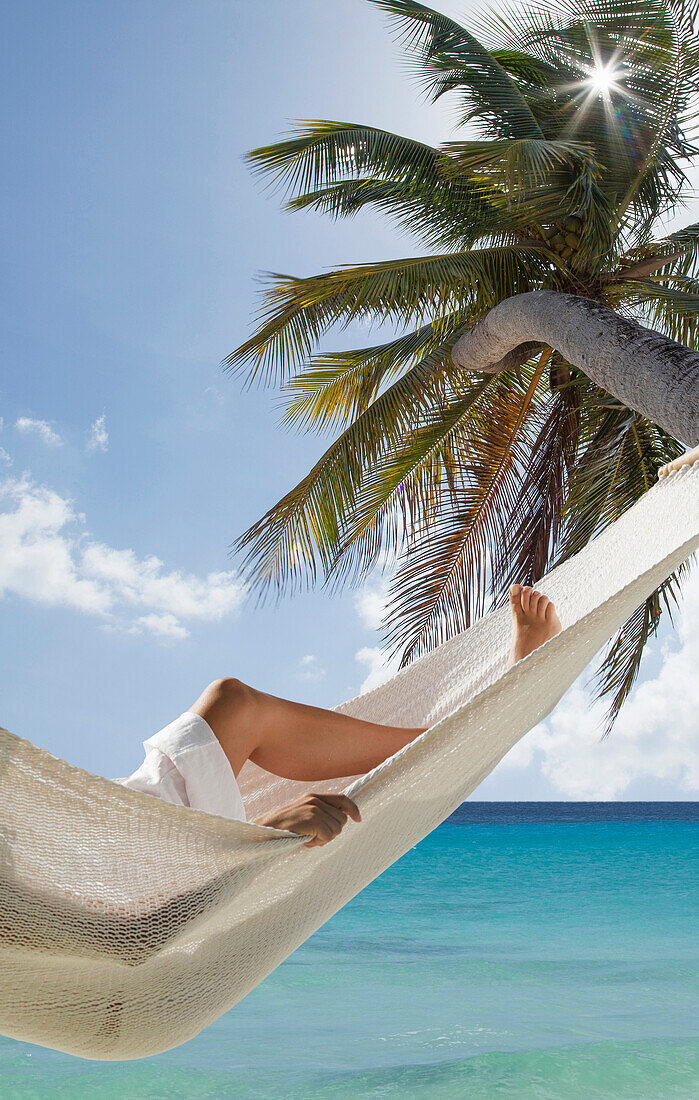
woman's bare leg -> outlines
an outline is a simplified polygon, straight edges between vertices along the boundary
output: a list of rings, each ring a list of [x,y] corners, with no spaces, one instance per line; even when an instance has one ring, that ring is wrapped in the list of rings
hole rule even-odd
[[[222,746],[237,777],[247,758],[269,772],[288,779],[315,782],[367,772],[424,732],[422,728],[393,727],[367,722],[331,711],[286,700],[262,692],[233,679],[221,679],[210,684],[190,710],[202,716],[211,727]]]
[[[285,700],[254,689],[233,678],[226,678],[211,683],[190,709],[205,718],[220,742],[236,776],[248,759],[263,769],[281,777],[300,781],[315,782],[366,773],[424,732],[424,728],[403,728],[371,723],[320,708]],[[561,627],[554,606],[548,598],[529,586],[513,585],[510,592],[513,626],[510,665],[522,659],[560,631]]]

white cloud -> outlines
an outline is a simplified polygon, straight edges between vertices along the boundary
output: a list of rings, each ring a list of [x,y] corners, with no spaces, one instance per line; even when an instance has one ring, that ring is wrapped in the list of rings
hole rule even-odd
[[[83,574],[99,584],[118,593],[121,600],[135,606],[148,607],[159,612],[170,612],[179,617],[206,620],[219,620],[237,609],[242,602],[243,588],[232,572],[215,572],[201,578],[178,571],[164,572],[164,563],[155,556],[139,559],[132,550],[119,550],[92,541],[81,552],[81,567]]]
[[[23,417],[16,419],[15,428],[19,431],[26,434],[35,434],[48,446],[55,447],[62,446],[63,442],[61,438],[51,427],[47,421]]]
[[[106,429],[106,414],[103,413],[94,421],[89,430],[86,446],[86,452],[91,453],[99,451],[106,452],[108,448],[108,433]]]
[[[699,572],[695,571],[685,587],[685,599],[678,617],[677,635],[664,648],[662,666],[657,675],[640,683],[632,693],[609,737],[601,741],[605,705],[592,702],[591,695],[580,682],[571,689],[550,717],[524,738],[506,757],[500,768],[526,769],[536,766],[558,794],[566,798],[586,800],[612,800],[622,797],[634,783],[652,780],[668,782],[690,795],[699,791],[699,578]]]
[[[299,661],[300,671],[299,675],[301,679],[312,682],[318,682],[325,676],[326,670],[318,665],[318,658],[314,655],[306,655]]]
[[[365,582],[354,598],[354,606],[362,625],[372,632],[380,630],[384,624],[388,594],[395,562],[384,560],[379,570]],[[389,659],[388,654],[378,646],[364,646],[355,653],[355,660],[366,667],[368,672],[359,690],[362,694],[385,682],[398,670],[399,662],[397,658]]]
[[[7,592],[46,605],[69,606],[88,613],[103,615],[110,611],[113,601],[111,593],[83,576],[79,568],[76,541],[62,533],[66,527],[79,523],[81,518],[74,511],[71,503],[48,489],[34,485],[26,479],[5,481],[0,488],[0,498],[14,505],[13,510],[0,512],[0,595]]]
[[[355,655],[355,660],[367,666],[368,674],[362,683],[360,689],[360,695],[385,682],[398,671],[400,661],[396,658],[389,659],[387,653],[379,648],[366,646],[360,649]]]
[[[354,596],[354,607],[363,626],[373,632],[380,631],[384,626],[389,589],[396,566],[395,555],[389,555],[382,558],[374,572]],[[366,667],[368,671],[360,687],[360,695],[385,682],[398,671],[400,662],[397,657],[389,658],[388,653],[377,646],[367,645],[355,652],[355,660]]]
[[[387,598],[390,581],[390,577],[382,577],[367,581],[354,597],[355,610],[364,626],[371,630],[378,630],[382,627],[385,615]]]
[[[218,405],[222,405],[225,399],[224,395],[217,386],[211,386],[205,387],[204,394],[207,396]]]
[[[139,617],[131,626],[128,632],[135,634],[150,633],[165,639],[179,640],[189,636],[189,631],[179,623],[175,616],[169,613],[161,614],[151,613],[151,614]]]
[[[239,609],[244,596],[244,587],[233,572],[215,572],[202,577],[167,568],[157,557],[138,558],[132,550],[118,550],[91,540],[84,530],[84,517],[76,512],[72,502],[24,477],[0,483],[0,571],[0,595],[10,594],[49,606],[62,606],[100,617],[106,625],[133,633],[149,633],[162,638],[184,638],[188,632],[181,620],[217,621]]]
[[[13,464],[12,458],[8,452],[0,445],[0,462],[1,462],[9,466]]]

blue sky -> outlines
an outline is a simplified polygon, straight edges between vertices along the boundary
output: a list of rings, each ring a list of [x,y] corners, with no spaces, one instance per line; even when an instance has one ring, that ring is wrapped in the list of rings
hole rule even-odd
[[[327,706],[356,693],[376,660],[379,636],[372,627],[381,592],[312,593],[259,609],[243,601],[227,545],[304,473],[325,442],[280,431],[275,393],[249,390],[223,374],[218,363],[248,335],[258,300],[260,270],[308,274],[334,264],[413,254],[420,249],[374,215],[337,225],[316,215],[286,215],[243,165],[244,151],[279,137],[294,118],[322,117],[373,123],[437,143],[451,134],[448,110],[427,107],[407,78],[382,16],[363,0],[265,0],[264,4],[199,0],[26,3],[6,10],[1,79],[4,162],[0,214],[5,245],[2,277],[4,369],[0,381],[0,552],[0,723],[93,772],[124,775],[140,763],[140,742],[187,707],[211,678],[233,674],[268,691]],[[597,746],[598,729],[581,690],[481,787],[479,798],[692,797],[699,771],[693,697],[675,721],[683,736],[670,754],[665,730],[645,720],[647,697],[661,695],[680,661],[690,668],[699,609],[694,582],[679,639],[663,635],[644,671],[641,700],[611,749]],[[368,340],[366,330],[337,334],[328,346]],[[695,200],[678,221],[698,220]],[[441,9],[455,15],[469,7],[444,2]]]

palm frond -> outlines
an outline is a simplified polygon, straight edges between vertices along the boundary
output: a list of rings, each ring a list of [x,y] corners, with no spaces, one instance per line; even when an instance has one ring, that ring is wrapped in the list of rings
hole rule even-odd
[[[489,588],[492,552],[503,538],[505,521],[515,508],[520,489],[522,464],[528,451],[527,422],[532,413],[534,395],[549,356],[544,354],[524,385],[506,373],[497,376],[498,386],[490,391],[487,411],[461,447],[458,487],[449,501],[443,504],[431,523],[416,535],[392,581],[387,608],[387,642],[401,655],[402,665],[465,628],[485,610]]]
[[[487,188],[481,180],[449,181],[443,173],[432,181],[415,179],[400,181],[385,181],[377,179],[342,180],[323,188],[298,195],[287,204],[293,210],[314,209],[335,218],[351,217],[371,205],[389,216],[404,231],[432,248],[446,247],[464,250],[486,237],[502,231],[505,202],[501,193],[494,187]],[[525,226],[536,212],[530,203],[526,210],[517,210],[510,222],[513,231]]]
[[[286,205],[293,210],[313,209],[336,218],[353,216],[368,206],[372,206],[388,215],[404,231],[432,248],[445,246],[462,250],[480,244],[520,240],[531,237],[531,227],[552,223],[574,213],[586,217],[586,243],[596,235],[607,251],[610,240],[606,200],[595,180],[595,165],[583,156],[564,169],[562,152],[555,172],[552,144],[529,141],[528,150],[522,158],[517,157],[519,142],[507,142],[508,149],[494,149],[488,166],[486,149],[479,158],[482,167],[469,174],[457,160],[462,143],[448,143],[442,148],[439,173],[434,180],[412,179],[389,181],[373,178],[342,180],[317,190],[297,195]],[[541,170],[541,162],[551,162],[552,168],[546,175]],[[549,144],[539,159],[535,146]]]
[[[439,158],[439,151],[427,144],[377,128],[361,124],[324,120],[301,120],[287,140],[254,149],[246,157],[256,172],[269,178],[272,186],[282,188],[287,194],[309,192],[351,177],[357,179],[367,174],[389,181],[434,182]]]
[[[321,336],[335,324],[367,318],[404,324],[424,323],[428,315],[441,322],[450,313],[465,309],[470,303],[483,313],[498,299],[534,288],[547,272],[548,264],[540,249],[530,246],[511,245],[443,255],[402,259],[358,266],[346,266],[306,279],[274,275],[261,312],[262,323],[255,335],[224,360],[228,368],[239,368],[250,363],[249,379],[253,380],[262,370],[268,380],[279,379],[295,364],[308,357]]]
[[[513,138],[542,136],[537,120],[514,80],[485,47],[459,23],[413,0],[370,0],[377,6],[388,13],[397,29],[399,39],[408,49],[411,62],[416,66],[426,93],[434,102],[447,92],[458,91],[467,106],[462,121],[477,117],[486,123],[493,136]]]
[[[422,410],[403,440],[368,466],[359,487],[352,512],[345,520],[340,544],[328,578],[333,587],[350,580],[353,584],[363,580],[381,558],[394,557],[414,540],[418,531],[427,529],[432,518],[440,511],[445,500],[455,493],[454,478],[463,442],[474,425],[478,425],[486,414],[487,402],[497,385],[494,376],[467,379],[458,393],[451,386],[438,396],[433,405]]]
[[[521,42],[517,45],[509,45],[504,47],[490,49],[491,53],[501,67],[505,69],[516,81],[522,93],[539,118],[541,111],[543,94],[550,98],[552,105],[556,98],[557,85],[564,79],[572,82],[578,75],[577,67],[565,69],[560,60],[553,61],[521,50]],[[497,17],[498,13],[492,12],[492,15]]]
[[[420,328],[381,345],[344,352],[326,353],[313,358],[308,366],[285,385],[284,392],[287,403],[282,423],[306,430],[325,431],[345,427],[352,419],[365,411],[383,386],[427,356],[451,345],[456,335],[469,320],[468,310],[447,316],[442,323],[430,322]]]
[[[687,347],[699,347],[699,279],[692,279],[678,275],[668,274],[656,278],[636,279],[626,285],[618,296],[618,307],[624,306],[631,309],[638,319]]]
[[[672,604],[679,603],[681,583],[688,569],[685,562],[631,615],[612,641],[603,660],[593,677],[598,698],[611,697],[607,714],[604,735],[608,737],[624,703],[630,694],[639,674],[642,658],[648,641],[656,635],[664,609],[672,616]]]
[[[589,143],[556,139],[552,140],[527,138],[523,139],[501,139],[445,142],[439,149],[445,155],[440,164],[447,178],[459,179],[465,174],[470,176],[475,172],[487,172],[489,178],[495,176],[498,185],[502,190],[511,191],[514,183],[521,184],[531,180],[540,186],[550,180],[552,174],[564,167],[581,169],[593,179],[599,175],[600,169],[595,157],[594,149]]]
[[[563,511],[579,442],[579,414],[581,399],[580,387],[571,380],[571,368],[555,352],[551,361],[551,376],[562,380],[542,406],[538,431],[531,448],[531,454],[514,512],[508,518],[503,539],[495,554],[491,582],[495,603],[506,600],[511,584],[534,584],[548,572],[556,550],[563,520]]]
[[[685,289],[689,285],[697,288],[697,281],[683,280],[684,286],[666,286],[661,281],[649,278],[643,279],[634,280],[634,285],[628,290],[624,300],[636,300],[640,302],[659,301],[670,303],[675,311],[694,315],[699,313],[699,294],[696,289],[691,290]]]
[[[450,358],[429,355],[379,395],[330,446],[302,481],[288,493],[234,543],[234,551],[245,554],[241,567],[242,574],[262,593],[271,587],[280,592],[286,586],[293,591],[331,569],[341,545],[341,533],[354,507],[358,491],[367,472],[387,452],[399,446],[422,412],[441,403],[445,371],[452,369]]]
[[[363,125],[319,120],[302,124],[288,140],[256,149],[247,156],[254,168],[288,193],[287,209],[314,209],[334,217],[349,217],[371,204],[397,217],[400,226],[430,241],[472,243],[481,235],[501,229],[511,207],[510,191],[503,192],[499,179],[487,179],[482,170],[472,179],[465,173],[463,142],[453,147],[462,157],[459,165],[450,154],[451,145],[435,148],[400,135]],[[527,199],[519,193],[513,228],[553,215],[570,213],[568,194],[574,184],[569,178],[558,183],[549,170],[546,192],[543,188],[546,167],[572,165],[587,183],[595,178],[594,160],[584,146],[575,142],[541,142],[541,151],[534,140],[510,139],[492,143],[492,161],[503,163],[511,180],[514,172],[533,174],[541,192]],[[483,155],[477,159],[483,167],[488,143],[483,143]]]
[[[699,279],[699,223],[693,223],[667,235],[665,239],[669,246],[679,248],[683,254],[683,258],[673,266],[672,271],[689,278]]]
[[[587,446],[576,462],[571,479],[572,488],[564,509],[565,534],[561,541],[559,560],[567,559],[640,498],[656,481],[659,467],[682,453],[682,445],[644,418],[621,407],[605,407],[601,400],[598,407],[587,406],[587,423],[583,428]],[[611,696],[607,717],[606,734],[610,730],[637,677],[645,644],[657,631],[663,607],[670,608],[669,600],[676,598],[681,569],[655,591],[633,614],[612,642],[593,679],[599,697]],[[602,468],[605,462],[607,466],[606,478]]]
[[[585,546],[593,537],[618,518],[654,484],[660,467],[682,453],[683,446],[656,425],[621,404],[582,377],[577,383],[583,387],[581,410],[581,446],[570,480],[569,491],[564,510],[564,527],[556,561],[566,560]]]

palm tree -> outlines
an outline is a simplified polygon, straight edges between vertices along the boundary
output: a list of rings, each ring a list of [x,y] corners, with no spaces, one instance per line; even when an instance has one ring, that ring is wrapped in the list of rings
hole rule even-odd
[[[494,369],[486,356],[475,372],[462,370],[469,335],[498,302],[542,289],[592,300],[624,320],[645,322],[676,342],[698,347],[699,223],[658,238],[656,224],[678,207],[687,179],[680,165],[699,151],[690,141],[699,52],[685,4],[674,0],[569,0],[482,18],[478,38],[461,24],[412,0],[371,0],[392,19],[430,100],[450,94],[458,105],[460,134],[439,148],[365,125],[320,120],[302,123],[288,140],[250,152],[251,165],[288,190],[290,210],[313,209],[339,219],[372,205],[392,217],[431,254],[337,269],[311,277],[271,276],[257,332],[225,361],[252,380],[284,385],[286,425],[338,435],[310,472],[236,542],[248,580],[260,590],[290,590],[323,577],[326,584],[357,583],[389,560],[394,570],[387,600],[386,640],[405,662],[465,628],[490,606],[502,604],[512,581],[530,583],[576,552],[650,487],[660,466],[685,449],[674,433],[616,396],[542,338],[513,342]],[[678,596],[676,573],[639,608],[612,642],[597,674],[598,693],[608,696],[610,726],[634,683],[645,644]],[[318,352],[318,342],[330,328],[360,319],[393,323],[395,336],[382,344],[337,352]]]

